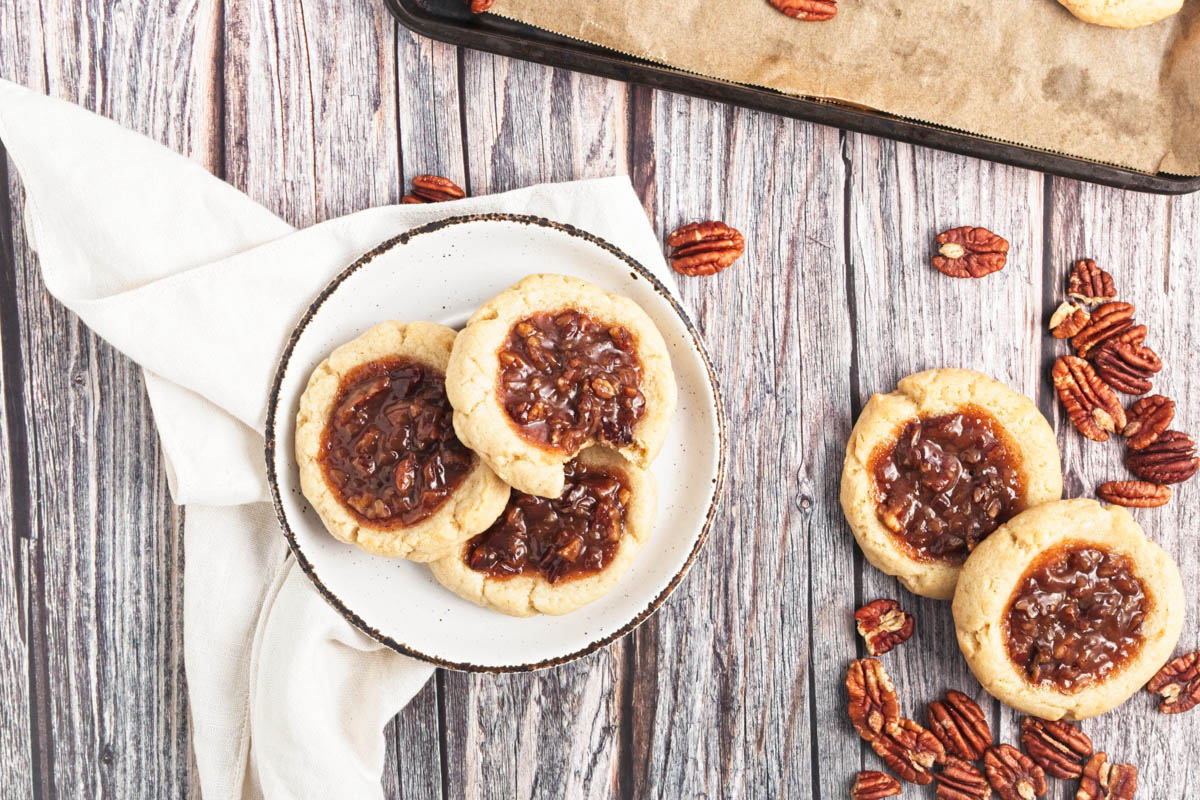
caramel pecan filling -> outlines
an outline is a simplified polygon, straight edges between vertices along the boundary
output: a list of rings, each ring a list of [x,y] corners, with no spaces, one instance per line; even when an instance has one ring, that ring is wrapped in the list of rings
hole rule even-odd
[[[642,370],[632,334],[622,326],[606,326],[580,310],[566,309],[554,312],[538,312],[515,323],[499,353],[500,369],[498,388],[500,402],[525,438],[540,445],[573,454],[591,439],[621,446],[633,443],[633,428],[643,415],[646,402],[640,388]]]
[[[1047,684],[1066,693],[1103,680],[1134,657],[1143,643],[1142,625],[1151,604],[1137,575],[1128,557],[1078,542],[1060,545],[1039,556],[1023,575],[1008,604],[1003,623],[1007,654],[1033,685]]]
[[[616,554],[631,493],[618,474],[572,461],[565,464],[565,483],[563,493],[556,499],[542,498],[514,491],[503,514],[488,530],[468,541],[463,558],[471,569],[501,578],[531,572],[539,573],[552,583],[602,571]]]
[[[1008,444],[1008,438],[998,422],[984,410],[968,406],[955,413],[916,419],[904,425],[894,443],[881,445],[872,456],[870,466],[875,482],[878,519],[899,538],[913,557],[926,561],[941,560],[961,565],[971,549],[1019,511],[1024,490],[1024,477],[1019,467],[1016,448]]]
[[[452,427],[452,409],[446,395],[442,373],[406,358],[377,360],[354,369],[343,377],[333,409],[324,431],[319,459],[326,479],[341,503],[358,519],[377,528],[393,528],[413,525],[431,516],[466,477],[472,466],[473,454],[457,440]]]

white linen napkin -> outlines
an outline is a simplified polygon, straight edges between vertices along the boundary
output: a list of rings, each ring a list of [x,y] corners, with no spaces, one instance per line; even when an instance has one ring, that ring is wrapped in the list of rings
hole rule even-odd
[[[88,111],[0,80],[0,137],[25,186],[25,226],[49,291],[106,340],[142,366],[175,501],[185,505],[185,660],[196,758],[205,799],[379,797],[384,751],[383,726],[427,681],[431,667],[393,652],[357,631],[319,597],[288,553],[267,497],[262,436],[270,383],[284,342],[310,301],[332,276],[376,244],[408,228],[450,215],[505,211],[536,214],[575,225],[613,242],[673,286],[660,245],[626,177],[541,186],[443,204],[390,206],[362,211],[299,231],[189,160]]]

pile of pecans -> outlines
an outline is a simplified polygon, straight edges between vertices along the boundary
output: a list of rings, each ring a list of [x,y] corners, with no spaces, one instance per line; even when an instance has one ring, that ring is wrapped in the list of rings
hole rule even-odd
[[[1193,437],[1169,427],[1174,418],[1175,402],[1160,394],[1148,394],[1153,388],[1152,379],[1163,367],[1161,359],[1145,342],[1149,330],[1135,321],[1133,304],[1118,301],[1113,277],[1089,258],[1075,262],[1068,281],[1068,296],[1049,320],[1052,337],[1068,340],[1076,353],[1059,357],[1052,368],[1053,384],[1070,421],[1086,437],[1095,441],[1107,441],[1110,434],[1123,434],[1127,446],[1126,465],[1138,480],[1107,481],[1097,488],[1097,496],[1108,503],[1131,507],[1153,507],[1165,505],[1173,495],[1170,485],[1187,480],[1200,469]],[[1126,409],[1117,394],[1141,396]]]

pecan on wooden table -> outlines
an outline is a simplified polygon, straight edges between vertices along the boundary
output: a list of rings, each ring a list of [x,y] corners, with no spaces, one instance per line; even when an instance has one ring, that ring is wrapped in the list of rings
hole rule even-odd
[[[1001,800],[1031,800],[1042,797],[1048,789],[1044,770],[1026,755],[1011,745],[1002,744],[989,750],[985,755],[985,771],[989,781]]]
[[[936,795],[939,800],[989,800],[992,794],[992,789],[982,771],[967,760],[948,755],[941,772],[935,776],[938,786]]]
[[[965,226],[945,231],[937,236],[936,241],[939,247],[938,254],[932,258],[933,265],[946,276],[957,278],[979,278],[1003,269],[1006,263],[1009,244],[1007,240],[982,227]]]
[[[669,259],[672,267],[676,272],[688,276],[712,275],[729,267],[743,254],[745,246],[744,237],[738,230],[720,221],[707,221],[693,223],[680,227],[669,235],[667,242],[672,249]]]
[[[1147,685],[1147,690],[1161,696],[1160,711],[1170,714],[1185,712],[1200,704],[1200,651],[1195,651],[1176,658],[1163,666]]]
[[[1171,487],[1146,481],[1108,481],[1097,487],[1096,494],[1100,499],[1111,504],[1134,508],[1146,508],[1163,506],[1171,500],[1172,492]]]
[[[1076,800],[1133,800],[1137,787],[1137,768],[1130,764],[1109,763],[1105,752],[1099,752],[1092,757],[1084,768],[1079,790],[1076,795]]]
[[[879,771],[862,771],[857,774],[851,790],[851,800],[877,800],[900,795],[903,791],[900,783],[895,777]]]
[[[979,761],[993,742],[990,727],[983,711],[973,699],[961,692],[949,690],[943,700],[929,703],[927,710],[930,729],[950,754],[969,761]]]
[[[945,761],[945,751],[938,739],[924,727],[912,720],[901,718],[896,725],[885,731],[871,742],[872,748],[884,761],[893,772],[905,781],[926,785],[933,781],[933,767]]]
[[[909,613],[900,608],[899,603],[891,599],[883,598],[874,601],[857,610],[854,615],[858,633],[864,638],[868,653],[874,657],[890,651],[896,646],[908,640],[913,633],[915,621]]]
[[[1098,267],[1093,259],[1084,259],[1076,262],[1068,279],[1068,294],[1071,298],[1087,305],[1096,305],[1115,298],[1117,294],[1112,277],[1108,272]]]
[[[893,683],[880,662],[875,659],[857,659],[851,663],[847,673],[846,686],[849,696],[848,713],[854,728],[865,741],[872,741],[887,730],[895,727],[899,719],[899,702]]]
[[[1162,395],[1153,395],[1136,400],[1127,412],[1127,424],[1122,433],[1128,438],[1128,446],[1135,450],[1142,450],[1157,440],[1160,435],[1168,429],[1175,416],[1175,405],[1174,401]]]
[[[1079,357],[1067,355],[1058,358],[1052,370],[1052,379],[1059,398],[1072,424],[1086,437],[1095,441],[1107,441],[1111,432],[1120,432],[1125,427],[1126,421],[1125,411],[1115,393],[1098,375],[1088,362]]]
[[[1126,457],[1126,465],[1136,476],[1146,481],[1162,484],[1173,484],[1182,482],[1193,476],[1200,468],[1200,457],[1196,456],[1195,443],[1191,436],[1176,430],[1168,430],[1159,435],[1155,441],[1142,449],[1129,452]]]
[[[434,175],[417,175],[412,180],[411,192],[401,198],[401,203],[406,204],[432,203],[450,201],[465,198],[465,191],[452,181],[445,177]]]
[[[1021,743],[1026,753],[1047,772],[1057,777],[1065,779],[1079,778],[1082,774],[1084,761],[1092,755],[1094,749],[1091,739],[1074,725],[1063,721],[1049,721],[1027,716],[1021,724]]]

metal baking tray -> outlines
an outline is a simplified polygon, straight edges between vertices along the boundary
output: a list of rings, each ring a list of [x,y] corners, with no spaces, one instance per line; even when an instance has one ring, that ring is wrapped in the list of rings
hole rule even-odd
[[[1200,190],[1200,178],[1146,173],[990,139],[951,129],[861,108],[794,96],[766,89],[712,79],[650,62],[489,14],[471,15],[464,0],[383,0],[400,24],[421,35],[456,45],[693,96],[730,103],[767,112],[1062,176],[1137,191],[1164,194],[1183,194]]]

